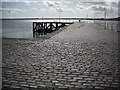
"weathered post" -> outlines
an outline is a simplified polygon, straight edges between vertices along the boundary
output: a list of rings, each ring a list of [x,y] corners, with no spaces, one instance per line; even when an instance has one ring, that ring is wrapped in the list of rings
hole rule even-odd
[[[34,35],[36,31],[36,24],[37,23],[33,22],[33,38],[34,36]]]
[[[56,21],[56,30],[58,30],[58,23]]]
[[[107,13],[106,12],[106,8],[104,8],[104,12],[105,10],[104,14],[105,26],[105,30],[106,28],[106,17]]]
[[[52,22],[50,22],[50,32],[52,32]]]
[[[33,38],[34,36],[34,21],[33,23]]]
[[[48,23],[44,22],[44,34],[48,33],[47,32],[47,24]]]
[[[61,27],[64,27],[65,25],[65,23],[62,23]]]

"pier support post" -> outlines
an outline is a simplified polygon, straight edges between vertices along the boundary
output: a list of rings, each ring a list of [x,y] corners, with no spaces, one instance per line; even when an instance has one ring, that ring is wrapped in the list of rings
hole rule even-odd
[[[52,22],[50,22],[50,32],[52,32]]]
[[[47,32],[47,23],[45,21],[44,26],[44,34],[48,33]]]
[[[62,23],[61,27],[64,27],[65,25],[65,23]]]
[[[52,33],[51,32],[59,29],[65,26],[67,25],[65,24],[73,24],[70,22],[33,22],[33,37],[36,35],[43,35],[48,33]]]
[[[58,23],[56,23],[56,30],[58,30]]]

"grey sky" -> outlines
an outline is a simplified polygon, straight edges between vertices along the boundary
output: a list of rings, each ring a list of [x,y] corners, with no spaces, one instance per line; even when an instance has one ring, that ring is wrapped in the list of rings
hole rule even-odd
[[[104,17],[105,9],[107,13],[107,17],[117,17],[118,15],[118,0],[106,0],[108,1],[100,0],[68,0],[36,0],[5,0],[3,1],[2,2],[2,7],[0,9],[0,13],[2,13],[2,17],[5,18],[14,18],[31,17],[88,17]]]

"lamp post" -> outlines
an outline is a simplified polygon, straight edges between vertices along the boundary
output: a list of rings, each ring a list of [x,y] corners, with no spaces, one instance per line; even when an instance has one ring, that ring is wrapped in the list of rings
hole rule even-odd
[[[95,11],[94,13],[94,25],[95,23]]]
[[[106,8],[104,8],[104,13],[105,25],[105,30],[106,28]]]
[[[42,17],[42,21],[43,23],[43,18],[45,17]]]
[[[61,18],[60,11],[60,10],[58,10],[58,18],[60,23],[60,16]]]
[[[60,21],[60,12],[59,14],[59,23]]]
[[[88,21],[88,8],[87,10],[87,23]]]
[[[89,24],[88,17],[88,12],[87,15],[87,21]]]

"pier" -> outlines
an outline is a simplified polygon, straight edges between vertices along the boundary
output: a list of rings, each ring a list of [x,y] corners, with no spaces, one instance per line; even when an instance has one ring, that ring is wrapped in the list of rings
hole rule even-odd
[[[61,20],[61,22],[33,22],[33,37],[38,34],[39,35],[44,35],[48,33],[50,33],[54,31],[58,30],[63,27],[66,27],[64,26],[69,25],[75,23],[70,21],[73,20],[78,20],[76,21],[81,22],[81,20],[90,20],[95,22],[93,23],[98,23],[99,24],[104,23],[104,25],[102,25],[106,28],[105,29],[109,28],[111,29],[115,28],[113,27],[113,23],[109,25],[112,27],[107,27],[108,25],[108,23],[106,27],[106,22],[113,21],[119,21],[120,19],[120,18],[106,18],[108,19],[102,18],[31,18],[30,20],[34,19],[34,20],[38,19],[36,20]],[[66,21],[68,20],[68,22],[63,22],[63,20],[67,20]],[[28,20],[30,19],[28,18],[27,18]]]
[[[73,22],[33,22],[33,36],[37,34],[41,35],[39,34],[45,34],[50,33],[64,27],[68,25],[73,24]]]

